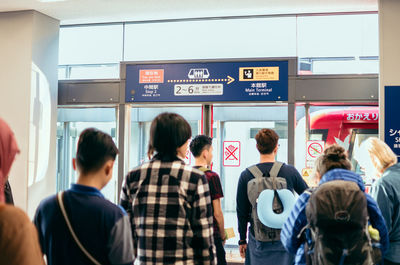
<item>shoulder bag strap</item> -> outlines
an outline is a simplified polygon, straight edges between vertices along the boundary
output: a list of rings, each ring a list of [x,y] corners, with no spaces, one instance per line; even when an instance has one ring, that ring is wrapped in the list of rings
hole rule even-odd
[[[204,173],[211,170],[209,170],[209,169],[203,166],[202,166],[198,168],[200,170]]]
[[[281,168],[283,164],[282,162],[275,161],[270,171],[269,170],[269,174],[271,178],[273,185],[273,189],[276,190],[277,186],[277,179],[276,179]]]
[[[65,220],[68,228],[73,238],[78,246],[81,250],[86,256],[88,258],[94,263],[92,264],[101,265],[84,247],[79,240],[73,229],[69,219],[66,212],[63,201],[63,196],[64,192],[59,192],[57,195],[58,202],[62,213]]]

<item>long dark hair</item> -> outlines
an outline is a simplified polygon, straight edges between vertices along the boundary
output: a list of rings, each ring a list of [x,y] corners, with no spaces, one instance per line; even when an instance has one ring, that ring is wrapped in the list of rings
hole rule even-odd
[[[188,122],[181,116],[175,113],[170,113],[166,112],[160,114],[152,121],[150,129],[150,137],[148,149],[148,157],[151,158],[155,151],[158,157],[166,159],[171,160],[175,159],[177,155],[177,148],[183,145],[191,136],[191,128]]]

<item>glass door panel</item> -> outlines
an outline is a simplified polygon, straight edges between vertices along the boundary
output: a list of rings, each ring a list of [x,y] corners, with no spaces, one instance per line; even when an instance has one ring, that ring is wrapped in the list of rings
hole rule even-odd
[[[58,113],[57,140],[57,191],[68,189],[72,183],[75,183],[77,179],[77,172],[72,169],[72,158],[74,158],[76,154],[77,143],[80,133],[87,128],[95,128],[111,135],[116,145],[117,145],[116,128],[116,108],[59,108]],[[113,175],[112,179],[109,182],[101,191],[107,199],[117,204],[117,187],[118,165],[118,159],[116,159],[114,164]]]
[[[348,151],[349,157],[353,164],[353,169],[358,173],[362,173],[353,157],[355,151],[359,146],[362,141],[371,136],[378,136],[379,109],[378,106],[310,106],[309,110],[310,116],[309,123],[308,139],[306,134],[307,129],[305,116],[306,114],[304,105],[296,107],[297,123],[295,131],[295,163],[297,170],[302,173],[303,177],[309,185],[315,185],[311,175],[312,175],[315,160],[323,151],[328,146],[334,144],[338,144]],[[311,147],[321,144],[321,148],[316,150]],[[368,183],[370,181],[364,180]]]
[[[265,128],[270,128],[275,130],[279,136],[279,149],[276,159],[283,162],[287,162],[288,136],[288,114],[287,105],[271,105],[267,106],[236,106],[232,107],[214,106],[214,118],[213,128],[215,132],[213,136],[214,158],[213,170],[220,174],[224,195],[222,202],[222,208],[224,213],[225,227],[233,227],[236,237],[228,240],[226,246],[236,246],[239,239],[236,210],[236,201],[237,185],[241,172],[250,166],[259,163],[259,153],[256,148],[255,136],[260,129]]]
[[[174,112],[184,117],[190,125],[192,130],[192,137],[193,137],[201,133],[201,112],[202,110],[200,105],[193,106],[189,106],[181,107],[177,106],[167,107],[131,107],[131,121],[129,145],[129,170],[130,170],[148,160],[147,153],[150,131],[151,121],[159,114],[165,112]],[[192,155],[188,153],[185,160],[187,164],[194,165],[194,159]]]

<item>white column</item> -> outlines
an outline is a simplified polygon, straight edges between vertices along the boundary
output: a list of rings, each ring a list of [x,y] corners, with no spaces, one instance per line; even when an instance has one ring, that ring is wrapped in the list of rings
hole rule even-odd
[[[400,69],[399,65],[400,61],[400,15],[400,1],[396,0],[379,0],[379,27],[380,49],[380,62],[379,85],[379,104],[380,108],[379,131],[380,138],[384,141],[384,109],[385,105],[384,98],[384,87],[392,85],[400,86]]]
[[[56,137],[58,73],[57,75],[58,56],[59,21],[32,10],[14,12],[0,13],[0,117],[7,121],[15,133],[21,153],[17,156],[10,173],[10,181],[16,205],[27,211],[30,216],[32,217],[40,200],[50,194],[55,192],[56,174]]]

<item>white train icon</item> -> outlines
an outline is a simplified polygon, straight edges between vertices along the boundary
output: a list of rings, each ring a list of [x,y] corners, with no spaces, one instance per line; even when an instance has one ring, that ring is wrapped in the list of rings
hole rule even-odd
[[[200,68],[198,69],[190,69],[189,73],[188,74],[188,78],[191,79],[204,79],[209,78],[210,75],[208,69],[204,68]]]

